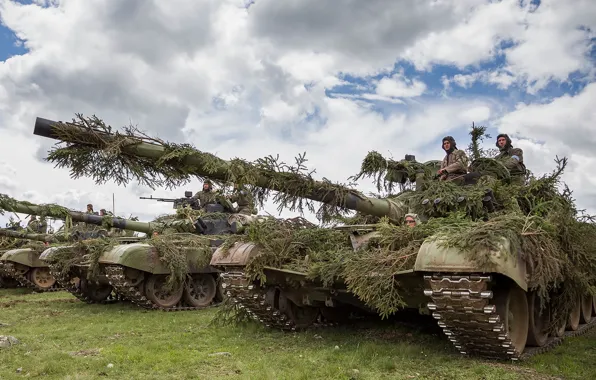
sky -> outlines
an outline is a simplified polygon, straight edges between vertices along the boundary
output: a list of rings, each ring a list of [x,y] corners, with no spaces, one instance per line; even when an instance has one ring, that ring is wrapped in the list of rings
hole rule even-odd
[[[78,113],[100,117],[115,128],[133,123],[149,134],[174,142],[186,142],[225,159],[239,157],[251,160],[273,154],[288,163],[304,151],[316,178],[344,182],[359,171],[362,160],[371,149],[398,160],[411,153],[419,160],[442,159],[441,137],[452,134],[461,149],[467,145],[471,123],[487,126],[492,136],[508,132],[515,146],[523,149],[526,166],[537,175],[552,171],[555,157],[567,156],[570,164],[563,178],[573,191],[579,207],[596,213],[596,149],[596,0],[498,0],[340,0],[332,2],[313,0],[129,0],[120,2],[62,0],[0,1],[0,193],[37,203],[55,203],[83,211],[87,202],[111,210],[114,195],[116,214],[148,220],[171,211],[171,204],[142,200],[138,196],[182,197],[185,190],[199,191],[201,183],[196,180],[186,187],[173,190],[143,188],[134,183],[122,187],[112,183],[97,185],[89,178],[71,179],[66,169],[58,169],[43,159],[54,141],[32,135],[36,117],[68,121]],[[372,181],[360,180],[358,190],[375,191]],[[270,203],[259,212],[280,215]],[[2,227],[10,213],[0,217]],[[280,216],[296,216],[286,210]]]

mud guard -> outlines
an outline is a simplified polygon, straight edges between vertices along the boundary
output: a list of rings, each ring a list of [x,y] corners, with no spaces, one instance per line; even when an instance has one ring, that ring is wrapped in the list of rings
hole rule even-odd
[[[28,248],[20,248],[7,251],[2,256],[2,260],[8,262],[17,263],[25,266],[32,267],[48,267],[48,264],[40,260],[40,254],[32,249]]]
[[[252,260],[261,253],[260,248],[253,243],[243,243],[237,242],[228,249],[220,246],[214,253],[211,260],[210,265],[215,267],[232,266],[245,266]]]
[[[70,248],[74,246],[57,246],[55,247],[51,247],[45,250],[40,254],[39,259],[42,261],[46,262],[49,260],[50,262],[54,254],[58,253],[60,250]]]
[[[429,241],[425,241],[419,250],[414,268],[415,272],[470,273],[499,273],[511,279],[525,291],[528,289],[526,278],[526,263],[519,254],[513,254],[510,250],[510,242],[503,238],[500,250],[491,252],[490,259],[494,265],[489,268],[480,268],[466,256],[466,253],[456,248],[439,246],[440,240]]]
[[[156,248],[148,244],[142,243],[134,243],[130,244],[125,244],[116,246],[112,249],[103,253],[98,260],[100,264],[107,265],[118,265],[135,269],[154,274],[169,274],[170,271],[165,263],[160,260]],[[196,264],[199,258],[202,253],[198,250],[193,250],[187,249],[187,260],[189,268],[192,273],[207,273],[217,271],[209,266],[200,268]]]

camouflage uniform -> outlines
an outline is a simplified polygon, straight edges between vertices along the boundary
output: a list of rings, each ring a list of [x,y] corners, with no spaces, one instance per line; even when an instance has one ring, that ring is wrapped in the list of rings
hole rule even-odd
[[[193,195],[192,199],[196,199],[200,201],[200,206],[203,210],[207,204],[213,204],[217,203],[217,193],[213,191],[212,187],[212,183],[210,181],[206,181],[203,183],[203,187],[206,183],[208,185],[208,189],[203,188],[202,190],[198,192]]]
[[[236,211],[241,214],[245,214],[248,215],[257,213],[254,203],[252,195],[247,190],[240,188],[235,187],[234,192],[229,198],[232,203],[236,202],[238,206]]]
[[[455,140],[452,136],[447,136],[442,139],[442,143],[448,140],[451,144],[450,149],[446,151],[446,155],[442,161],[440,169],[441,180],[452,180],[455,178],[461,177],[468,173],[468,158],[464,151],[457,149]]]
[[[39,222],[36,218],[35,216],[31,216],[30,220],[28,223],[26,228],[28,232],[34,233],[38,233],[39,227],[40,227]]]
[[[519,148],[513,148],[511,144],[511,140],[507,134],[498,134],[496,146],[499,148],[500,152],[494,159],[500,161],[509,171],[514,181],[519,182],[523,182],[526,172],[526,168],[523,161],[523,150]],[[498,139],[502,137],[506,138],[506,144],[504,147],[500,147],[498,143]]]

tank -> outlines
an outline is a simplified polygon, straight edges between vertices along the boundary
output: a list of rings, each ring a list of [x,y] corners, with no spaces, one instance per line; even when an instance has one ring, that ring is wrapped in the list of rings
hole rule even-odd
[[[113,178],[105,177],[101,162],[85,160],[89,152],[102,153],[97,156],[121,166],[119,173],[134,172],[134,179],[146,185],[175,185],[195,176],[223,182],[236,182],[252,186],[254,193],[263,195],[272,190],[278,193],[275,200],[282,206],[292,205],[304,198],[323,203],[322,216],[332,208],[356,211],[361,216],[372,217],[378,223],[339,227],[351,244],[356,257],[374,251],[380,237],[397,239],[408,231],[403,224],[405,216],[414,211],[421,223],[415,231],[433,230],[429,236],[422,233],[412,255],[412,263],[392,273],[386,296],[369,286],[368,293],[359,291],[359,285],[343,275],[324,282],[308,273],[289,269],[280,263],[263,266],[259,276],[249,275],[249,269],[265,258],[265,246],[246,240],[221,246],[214,254],[210,265],[221,269],[227,295],[265,325],[286,330],[301,329],[325,320],[341,320],[346,305],[378,313],[380,304],[391,303],[392,289],[400,287],[398,308],[409,308],[432,314],[448,338],[460,352],[495,359],[519,360],[552,348],[567,336],[581,334],[596,325],[594,299],[588,290],[595,285],[589,270],[581,270],[579,261],[569,263],[564,256],[553,256],[551,261],[546,260],[540,245],[519,245],[519,235],[498,235],[499,230],[489,230],[499,221],[522,222],[530,219],[512,217],[520,214],[511,211],[514,203],[523,211],[530,207],[541,223],[548,214],[544,209],[535,210],[528,200],[539,192],[551,187],[557,176],[526,186],[510,187],[514,182],[511,174],[499,161],[478,157],[470,164],[470,173],[447,185],[433,178],[433,164],[420,164],[410,157],[386,169],[389,182],[414,182],[417,187],[386,198],[368,197],[353,189],[325,181],[316,181],[309,176],[290,170],[281,172],[264,160],[252,164],[241,160],[226,161],[191,147],[145,139],[131,128],[115,133],[96,117],[80,122],[57,122],[37,117],[34,134],[64,142],[68,149],[55,147],[47,159],[70,169],[73,176],[91,175],[98,184]],[[472,232],[487,230],[487,244],[473,245],[473,250],[461,248],[470,242],[452,240],[468,231],[467,227],[457,229],[458,224],[468,223]],[[550,241],[551,247],[560,247],[559,238],[570,248],[575,243],[559,224],[555,230],[551,223],[551,231],[532,232],[526,240],[537,243],[538,235],[559,233],[558,238]],[[365,283],[373,284],[386,268],[380,266],[358,276]],[[563,195],[554,195],[547,199],[552,208],[570,201]],[[581,272],[583,282],[578,287],[575,275],[553,267],[558,265]],[[552,273],[548,283],[536,284],[536,273]],[[593,235],[592,225],[573,220],[574,226]],[[114,174],[121,183],[127,183],[133,177]],[[587,247],[585,257],[594,257],[594,247]],[[548,251],[554,255],[564,250],[556,248]],[[440,193],[447,186],[452,186],[449,193]],[[586,258],[587,267],[595,264]]]
[[[217,246],[223,243],[222,235],[231,234],[242,226],[241,222],[249,217],[220,213],[222,205],[213,205],[189,218],[188,210],[180,209],[177,215],[171,215],[154,222],[142,222],[108,216],[101,216],[73,211],[54,205],[37,205],[16,200],[6,195],[0,195],[0,209],[36,215],[40,214],[58,219],[68,218],[79,225],[108,226],[117,233],[109,233],[102,228],[92,231],[72,231],[70,241],[87,241],[103,244],[106,250],[101,252],[93,259],[87,251],[101,246],[84,247],[71,244],[49,247],[36,258],[29,257],[30,262],[35,259],[35,264],[44,263],[61,286],[83,301],[91,303],[108,302],[112,292],[144,308],[170,310],[193,310],[207,307],[223,300],[217,269],[208,265],[212,254]],[[184,255],[191,280],[178,284],[177,288],[166,291],[166,283],[171,273],[169,260],[161,250],[174,247]],[[134,231],[147,234],[146,238],[120,236],[123,231]],[[76,263],[68,265],[68,270],[64,270],[64,262],[71,259],[76,252],[82,252]],[[173,260],[179,259],[174,255]]]
[[[47,264],[39,259],[41,252],[47,248],[49,243],[54,243],[60,240],[59,237],[48,234],[39,234],[29,233],[23,230],[19,231],[11,229],[0,229],[0,236],[10,238],[17,239],[21,241],[20,247],[7,250],[0,256],[0,276],[17,282],[22,286],[29,288],[37,292],[43,292],[58,291],[62,289],[51,274]]]
[[[18,248],[26,244],[25,240],[13,237],[5,236],[0,235],[0,288],[15,288],[20,286],[20,283],[15,279],[7,274],[3,273],[2,257],[7,250]],[[11,218],[10,222],[6,226],[6,230],[17,231],[23,231],[23,229],[18,222],[15,221]]]

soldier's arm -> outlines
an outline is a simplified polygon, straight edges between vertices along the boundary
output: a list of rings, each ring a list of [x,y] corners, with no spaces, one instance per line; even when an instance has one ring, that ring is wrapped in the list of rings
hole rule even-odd
[[[454,156],[454,161],[452,164],[448,165],[443,168],[445,170],[449,173],[451,173],[459,171],[463,171],[467,172],[468,163],[468,159],[464,151],[459,150],[451,154],[455,155]]]
[[[523,164],[523,150],[519,148],[512,148],[510,152],[511,156],[504,160],[503,162],[504,166],[508,168],[509,169],[516,168],[520,163]]]
[[[523,163],[523,150],[519,148],[513,148],[511,151],[512,157],[510,157],[520,163]]]

